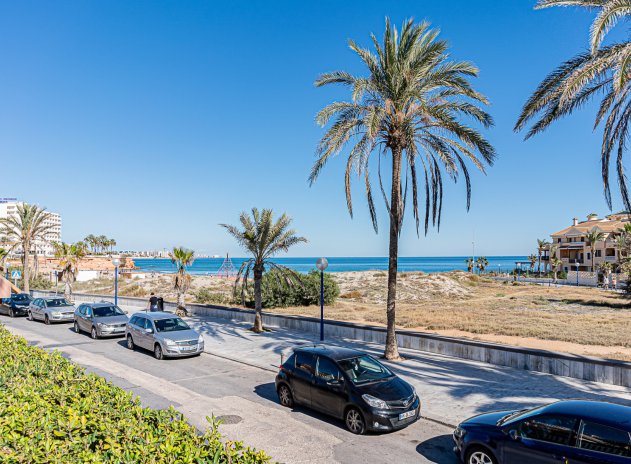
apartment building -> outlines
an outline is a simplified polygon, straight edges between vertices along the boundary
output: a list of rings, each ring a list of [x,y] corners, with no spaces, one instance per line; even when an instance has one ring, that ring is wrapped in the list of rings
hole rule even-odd
[[[561,259],[563,271],[576,271],[578,265],[578,271],[592,271],[592,258],[594,267],[605,261],[613,263],[615,272],[620,261],[616,241],[625,223],[631,222],[631,217],[627,211],[609,215],[602,219],[593,213],[587,216],[587,220],[583,221],[574,218],[571,226],[552,234],[552,244],[545,253],[545,261],[549,261],[551,249],[557,257]],[[600,232],[604,233],[604,239],[595,243],[594,257],[592,257],[591,245],[586,236],[591,232]]]
[[[61,234],[62,222],[60,214],[53,212],[47,211],[48,215],[47,219],[44,222],[45,225],[50,226],[50,231],[45,236],[45,240],[40,240],[33,244],[32,252],[35,252],[39,255],[51,256],[54,255],[54,249],[53,242],[61,242]],[[15,198],[0,198],[0,219],[9,217],[17,214],[17,206],[24,203]],[[16,252],[21,253],[21,249]]]

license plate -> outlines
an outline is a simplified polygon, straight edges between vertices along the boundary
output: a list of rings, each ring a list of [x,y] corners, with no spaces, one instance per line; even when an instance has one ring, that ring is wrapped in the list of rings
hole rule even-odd
[[[185,351],[193,351],[197,348],[194,346],[182,346],[184,347],[180,347],[180,350]]]
[[[399,414],[399,420],[403,420],[414,416],[415,414],[415,410],[414,410]]]

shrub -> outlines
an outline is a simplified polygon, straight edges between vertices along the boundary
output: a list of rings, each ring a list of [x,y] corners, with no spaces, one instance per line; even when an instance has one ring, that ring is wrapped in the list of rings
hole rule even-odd
[[[354,290],[340,295],[340,298],[347,299],[358,299],[362,297],[362,293],[358,291]]]
[[[558,279],[567,279],[567,272],[565,271],[559,271],[557,277],[558,275]]]
[[[34,289],[47,290],[52,288],[53,284],[50,280],[46,274],[39,274],[35,276],[31,276],[30,281],[30,287]]]
[[[245,447],[241,442],[223,441],[217,429],[218,421],[209,418],[211,428],[201,435],[172,406],[167,410],[155,410],[141,406],[140,401],[129,393],[63,358],[59,352],[49,353],[40,348],[29,346],[25,339],[11,334],[0,325],[0,452],[0,461],[13,463],[82,462],[148,463],[167,462],[190,463],[212,462],[242,464],[268,463],[269,459],[264,452]]]
[[[197,302],[203,304],[226,304],[231,302],[230,296],[220,292],[214,292],[209,288],[200,288],[195,295],[195,297]]]

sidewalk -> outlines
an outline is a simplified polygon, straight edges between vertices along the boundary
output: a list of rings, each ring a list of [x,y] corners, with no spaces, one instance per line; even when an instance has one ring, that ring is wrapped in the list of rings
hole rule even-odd
[[[387,366],[414,386],[422,400],[423,416],[451,426],[470,416],[491,410],[517,409],[534,406],[560,399],[577,398],[614,401],[631,407],[631,389],[575,379],[492,365],[420,351],[401,349],[402,362],[393,363],[384,361]],[[319,336],[311,333],[301,333],[279,328],[271,327],[272,331],[258,334],[249,331],[251,324],[241,323],[220,319],[193,316],[186,319],[188,323],[203,334],[205,341],[205,351],[211,354],[256,366],[270,371],[271,381],[281,362],[281,354],[291,353],[291,347],[301,344],[319,343]],[[359,349],[378,357],[383,353],[383,346],[327,338],[325,331],[325,343]],[[124,307],[131,313],[136,312],[138,308]]]

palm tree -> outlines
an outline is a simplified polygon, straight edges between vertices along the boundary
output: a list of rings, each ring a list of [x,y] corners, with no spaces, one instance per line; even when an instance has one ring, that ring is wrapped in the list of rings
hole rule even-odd
[[[537,239],[538,260],[538,268],[539,276],[541,276],[541,261],[542,253],[548,245],[551,245],[544,239]]]
[[[484,272],[489,263],[487,258],[482,256],[477,258],[476,262],[476,266],[478,267],[480,274]]]
[[[530,272],[534,273],[535,265],[537,261],[537,256],[533,254],[529,255],[528,259],[530,263]]]
[[[557,280],[557,277],[559,268],[562,264],[562,260],[556,257],[556,256],[552,256],[550,260],[550,265],[552,266],[552,270],[554,275],[554,281],[556,284]]]
[[[69,244],[62,242],[54,242],[53,244],[55,248],[55,257],[59,259],[59,263],[62,273],[62,277],[65,284],[64,295],[69,301],[72,297],[72,285],[76,280],[79,269],[79,263],[86,255],[86,249],[82,241],[75,244]]]
[[[172,251],[168,254],[172,262],[178,268],[173,281],[175,291],[178,293],[176,314],[180,316],[188,315],[185,304],[185,299],[186,293],[190,287],[192,279],[187,269],[194,261],[194,251],[181,247],[174,247]]]
[[[106,251],[108,239],[105,235],[101,235],[97,237],[97,242],[99,250],[100,253],[104,253]]]
[[[92,233],[84,238],[84,242],[89,246],[92,253],[95,253],[96,243],[96,238]]]
[[[24,286],[23,291],[27,293],[30,291],[30,256],[32,248],[38,243],[47,242],[46,235],[52,231],[53,225],[47,221],[51,215],[45,209],[35,205],[25,204],[17,204],[16,214],[0,220],[0,236],[10,245],[7,251],[10,252],[21,248],[23,254],[22,258]]]
[[[113,252],[113,246],[114,248],[117,244],[117,243],[115,239],[109,239],[110,254],[114,253]]]
[[[474,268],[475,262],[473,258],[469,258],[464,261],[467,266],[467,268],[468,272],[472,273]]]
[[[318,158],[311,171],[309,179],[312,185],[329,159],[338,154],[348,143],[352,145],[346,163],[345,186],[347,206],[352,218],[351,178],[354,171],[363,180],[371,219],[376,233],[378,229],[369,166],[376,161],[379,186],[390,218],[386,345],[384,356],[388,359],[399,359],[396,335],[396,290],[399,241],[409,182],[413,211],[418,235],[420,223],[418,182],[424,186],[425,200],[424,226],[426,235],[430,223],[440,229],[443,194],[443,173],[455,181],[462,174],[466,184],[466,204],[469,209],[471,188],[466,159],[483,172],[486,164],[491,165],[495,157],[495,150],[480,133],[462,122],[463,117],[471,118],[486,128],[493,125],[492,117],[479,106],[488,103],[485,97],[472,88],[468,79],[477,76],[478,69],[470,63],[450,60],[447,42],[437,39],[438,31],[430,29],[428,23],[415,24],[410,20],[404,23],[400,33],[386,20],[383,45],[371,34],[375,52],[360,47],[351,40],[348,44],[368,69],[368,76],[355,76],[343,71],[322,74],[314,84],[319,87],[331,84],[341,84],[350,88],[352,97],[350,101],[332,103],[317,114],[317,121],[322,127],[335,119],[321,140],[317,152]],[[381,179],[380,163],[387,153],[391,155],[390,201]]]
[[[264,209],[259,212],[258,208],[253,208],[250,215],[243,211],[240,216],[241,229],[231,225],[221,224],[252,257],[244,261],[240,267],[235,284],[235,292],[241,280],[241,298],[244,303],[249,275],[253,273],[254,283],[255,317],[253,331],[258,333],[264,330],[262,320],[262,292],[261,285],[264,272],[268,269],[276,269],[290,284],[293,271],[283,266],[274,263],[271,259],[280,252],[286,252],[294,245],[307,242],[306,238],[297,236],[295,230],[288,228],[293,220],[283,213],[278,220],[274,222],[272,209]]]
[[[5,269],[5,261],[9,253],[5,248],[0,247],[0,277],[3,277]]]
[[[586,235],[587,240],[589,243],[591,254],[591,264],[592,272],[594,272],[594,255],[597,242],[604,240],[605,236],[604,232],[599,232],[594,230]]]
[[[605,198],[610,209],[612,205],[609,181],[609,171],[612,154],[614,155],[618,181],[622,198],[627,210],[631,210],[631,204],[623,164],[623,160],[631,117],[631,41],[627,40],[603,46],[603,41],[608,32],[616,26],[618,22],[631,17],[631,3],[627,0],[540,0],[535,8],[539,9],[556,6],[577,6],[596,10],[597,14],[591,26],[590,49],[563,63],[546,77],[525,104],[515,127],[516,131],[522,130],[533,118],[537,118],[525,137],[529,138],[545,130],[552,123],[579,108],[596,95],[603,95],[596,115],[594,127],[598,126],[604,121],[604,130],[601,150],[601,169]]]
[[[608,289],[611,274],[613,270],[613,266],[612,263],[608,262],[604,261],[606,262],[599,263],[598,268],[603,274],[603,286]]]

